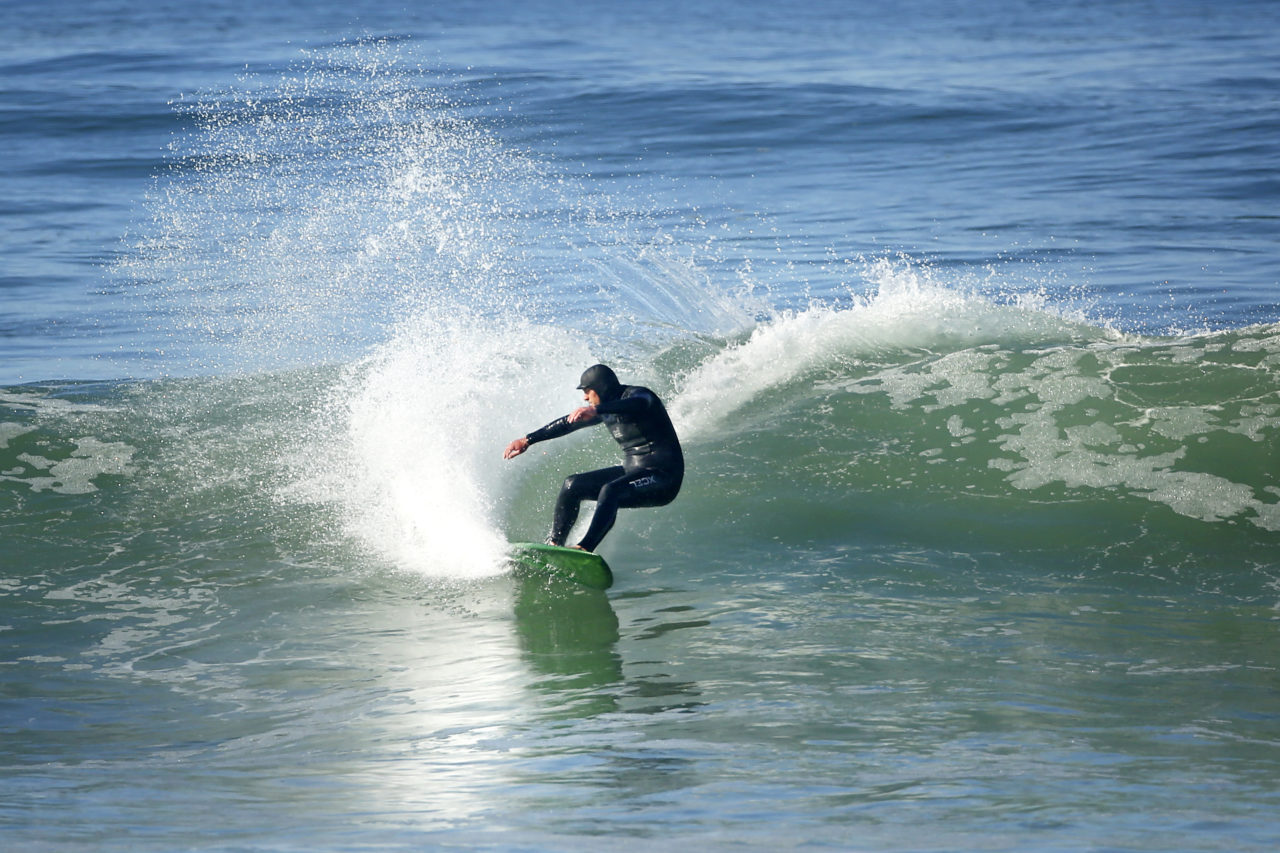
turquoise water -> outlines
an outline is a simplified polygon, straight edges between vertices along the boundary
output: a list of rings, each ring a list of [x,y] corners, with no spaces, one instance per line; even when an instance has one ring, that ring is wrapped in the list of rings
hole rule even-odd
[[[13,45],[1,64],[0,236],[0,842],[22,850],[645,850],[677,841],[715,850],[1272,850],[1280,839],[1280,658],[1276,641],[1280,556],[1280,312],[1276,308],[1277,8],[1268,3],[973,3],[710,5],[248,5],[11,3],[0,14]],[[617,577],[608,593],[512,576],[505,543],[542,537],[562,477],[614,458],[605,432],[577,434],[505,463],[505,443],[576,406],[578,373],[600,359],[662,394],[684,439],[690,474],[671,507],[624,513],[602,548]]]

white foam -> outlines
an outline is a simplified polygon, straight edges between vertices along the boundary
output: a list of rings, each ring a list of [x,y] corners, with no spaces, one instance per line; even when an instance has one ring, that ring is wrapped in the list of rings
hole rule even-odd
[[[0,422],[0,449],[4,449],[8,447],[10,441],[28,433],[33,431],[34,428],[11,422]],[[0,402],[4,402],[1,398]]]
[[[303,476],[297,493],[335,507],[346,533],[398,567],[438,577],[459,578],[480,577],[504,572],[505,537],[500,523],[523,469],[501,458],[508,441],[572,409],[577,376],[592,359],[585,346],[562,330],[508,321],[438,322],[423,316],[402,326],[392,340],[351,371],[346,381],[332,393],[336,420],[309,439],[299,466]]]
[[[803,310],[784,312],[755,328],[747,340],[727,348],[690,374],[679,397],[673,401],[672,414],[683,433],[692,438],[722,427],[726,418],[770,389],[783,386],[819,369],[827,370],[921,349],[969,347],[988,342],[1085,333],[1096,336],[1107,333],[1051,308],[1037,295],[1019,294],[997,303],[965,283],[946,282],[932,271],[908,261],[882,259],[867,264],[864,272],[872,287],[870,296],[852,298],[847,306],[815,305]]]

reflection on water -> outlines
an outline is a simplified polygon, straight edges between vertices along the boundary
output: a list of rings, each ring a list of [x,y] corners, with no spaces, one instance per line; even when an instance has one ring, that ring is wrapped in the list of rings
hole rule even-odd
[[[553,718],[583,717],[616,710],[616,694],[610,688],[622,682],[622,662],[617,652],[619,633],[618,619],[605,593],[556,579],[533,576],[516,578],[514,609],[517,639],[524,658],[533,670],[532,688],[556,695],[558,700],[548,715]]]
[[[523,657],[533,670],[531,687],[555,698],[550,719],[583,718],[610,712],[649,714],[692,709],[702,704],[697,698],[701,692],[697,683],[673,678],[668,660],[626,659],[619,649],[621,638],[619,620],[608,594],[556,579],[517,577],[514,608],[517,638]],[[673,612],[683,616],[691,607],[678,605],[635,616],[633,621],[641,632],[626,642],[656,640],[671,632],[710,625],[705,619],[666,619],[666,614]]]

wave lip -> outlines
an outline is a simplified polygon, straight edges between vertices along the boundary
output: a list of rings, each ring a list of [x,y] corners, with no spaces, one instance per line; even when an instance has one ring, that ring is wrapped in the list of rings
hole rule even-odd
[[[720,427],[729,416],[769,390],[821,380],[861,366],[889,363],[921,354],[1005,343],[1031,345],[1065,341],[1085,342],[1118,338],[1109,328],[1093,326],[1074,313],[1051,307],[1041,293],[1016,292],[992,298],[969,286],[945,282],[935,272],[906,260],[879,259],[866,264],[865,276],[871,285],[869,295],[853,297],[850,305],[815,304],[803,310],[784,312],[754,328],[747,339],[734,343],[692,371],[673,413],[693,435]]]

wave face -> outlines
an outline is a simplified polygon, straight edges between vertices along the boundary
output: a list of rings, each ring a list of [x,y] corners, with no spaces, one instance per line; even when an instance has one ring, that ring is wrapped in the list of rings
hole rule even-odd
[[[941,284],[936,272],[900,261],[869,264],[876,292],[840,307],[821,305],[771,318],[727,340],[693,334],[654,354],[632,348],[620,370],[664,394],[688,449],[690,473],[678,510],[624,514],[616,536],[691,551],[693,563],[714,562],[722,545],[740,541],[758,557],[795,548],[929,547],[941,553],[1021,555],[1076,569],[1118,571],[1149,563],[1191,573],[1211,566],[1247,577],[1271,565],[1280,521],[1280,486],[1276,483],[1280,330],[1273,326],[1157,339],[1121,334],[1023,296],[1001,300]],[[475,577],[501,572],[504,542],[542,536],[557,483],[568,473],[609,463],[616,452],[602,432],[560,440],[514,463],[501,460],[504,443],[576,406],[576,373],[595,358],[590,339],[562,328],[511,318],[423,317],[404,323],[385,345],[353,365],[240,378],[15,388],[4,396],[2,480],[23,508],[57,493],[83,503],[84,523],[97,527],[101,490],[132,496],[127,504],[188,507],[196,499],[211,515],[255,530],[280,518],[329,531],[367,559],[441,578]]]
[[[850,309],[814,308],[768,322],[695,369],[676,408],[692,434],[810,446],[800,454],[765,457],[835,490],[884,489],[961,498],[967,493],[1040,502],[1126,503],[1139,497],[1186,519],[1277,531],[1274,436],[1277,425],[1278,328],[1269,325],[1222,333],[1153,338],[1124,335],[1049,311],[1040,305],[998,304],[923,281],[917,271],[884,264],[882,285],[875,295]]]

